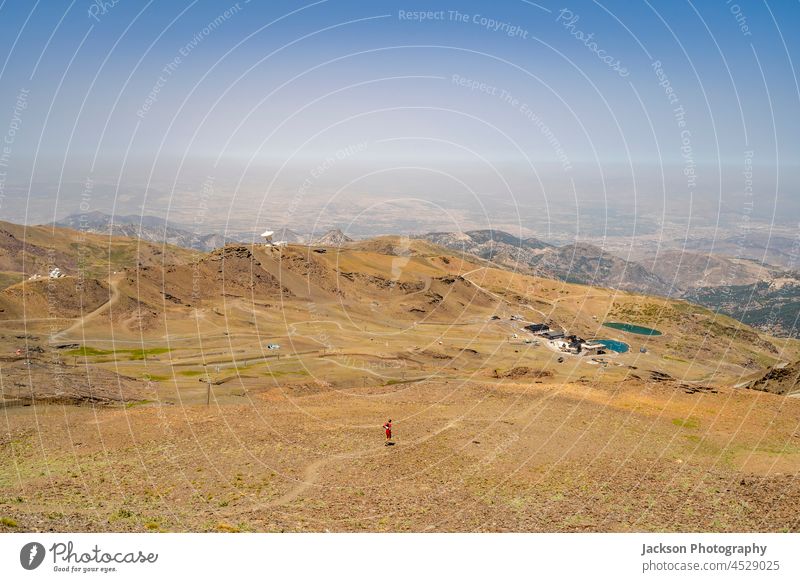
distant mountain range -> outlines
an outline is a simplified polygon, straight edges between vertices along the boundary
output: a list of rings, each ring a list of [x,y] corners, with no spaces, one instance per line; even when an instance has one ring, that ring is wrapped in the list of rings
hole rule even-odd
[[[223,247],[230,243],[248,243],[262,240],[251,232],[230,232],[225,234],[203,231],[153,216],[125,215],[112,215],[99,211],[94,211],[83,214],[73,214],[52,224],[92,234],[101,234],[134,238],[153,243],[165,243],[185,248],[189,248],[207,252]],[[283,241],[292,244],[304,244],[310,241],[321,246],[338,247],[353,241],[339,229],[332,229],[316,238],[296,232],[286,227],[274,229],[273,242]]]
[[[622,259],[590,244],[579,243],[558,247],[534,238],[523,239],[501,231],[491,230],[479,230],[462,233],[429,233],[420,238],[447,248],[475,255],[503,266],[539,276],[577,283],[595,285],[622,290],[664,295],[669,286],[656,275],[639,264]]]
[[[722,252],[703,250],[665,250],[635,261],[622,258],[595,245],[579,242],[558,247],[533,237],[522,238],[503,231],[486,229],[463,232],[433,232],[415,237],[437,245],[490,261],[505,268],[552,279],[625,291],[685,299],[723,313],[776,336],[800,337],[800,272],[762,263],[747,253],[742,257],[724,256]],[[253,233],[216,233],[202,232],[152,216],[113,216],[97,211],[79,215],[71,215],[54,224],[90,233],[130,237],[157,244],[162,243],[208,252],[230,243],[253,242]],[[310,241],[319,246],[341,247],[354,241],[339,229],[333,229],[318,237],[304,235],[284,227],[276,230],[272,240],[304,245]],[[732,243],[724,242],[717,246],[733,251]]]
[[[444,247],[480,257],[510,269],[567,282],[599,286],[620,290],[685,299],[721,312],[776,336],[800,337],[800,272],[768,265],[749,258],[728,257],[695,250],[667,250],[638,261],[625,260],[594,245],[580,242],[558,247],[533,238],[520,238],[498,230],[477,230],[457,233],[433,232],[419,237]]]
[[[694,239],[686,240],[686,249],[701,252],[710,252],[717,255],[737,257],[787,268],[798,268],[800,259],[798,255],[798,241],[797,237],[782,236],[768,231],[762,232],[747,232],[747,234],[722,236],[714,238]]]
[[[73,214],[53,224],[89,233],[129,237],[155,243],[167,243],[172,245],[204,251],[209,251],[223,246],[228,242],[236,242],[235,238],[227,237],[217,233],[208,233],[194,232],[188,227],[175,225],[161,218],[150,216],[126,215],[117,215],[113,216],[99,211],[94,211],[84,214]]]

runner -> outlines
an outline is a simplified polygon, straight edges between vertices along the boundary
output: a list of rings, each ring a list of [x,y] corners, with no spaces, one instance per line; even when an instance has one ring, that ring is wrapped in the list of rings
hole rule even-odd
[[[386,439],[386,443],[387,447],[390,443],[392,438],[392,420],[390,419],[382,426],[385,430]]]

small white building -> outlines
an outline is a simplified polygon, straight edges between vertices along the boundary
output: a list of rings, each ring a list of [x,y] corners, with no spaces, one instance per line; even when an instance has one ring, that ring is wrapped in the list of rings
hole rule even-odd
[[[584,355],[595,355],[598,351],[603,350],[607,350],[607,348],[604,344],[593,342],[587,342],[582,344],[581,348]]]

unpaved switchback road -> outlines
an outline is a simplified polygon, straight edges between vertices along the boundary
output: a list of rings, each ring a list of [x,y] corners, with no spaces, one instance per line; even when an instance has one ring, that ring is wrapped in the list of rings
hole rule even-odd
[[[50,341],[55,342],[61,341],[64,337],[82,328],[89,322],[118,302],[121,296],[118,285],[123,275],[119,274],[109,279],[109,289],[110,291],[109,300],[94,310],[84,315],[73,322],[69,327],[56,333],[51,336]]]

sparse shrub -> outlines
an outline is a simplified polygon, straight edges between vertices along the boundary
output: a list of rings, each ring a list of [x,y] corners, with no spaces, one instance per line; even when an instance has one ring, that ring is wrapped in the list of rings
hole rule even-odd
[[[110,516],[108,520],[110,524],[111,523],[121,519],[129,519],[133,517],[133,513],[130,510],[122,508],[117,511]]]

